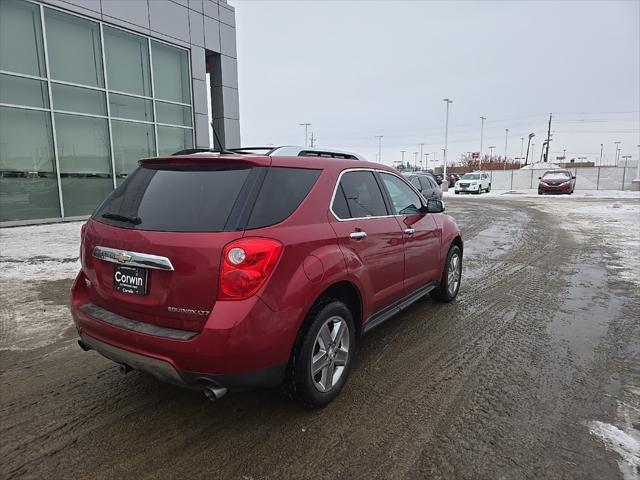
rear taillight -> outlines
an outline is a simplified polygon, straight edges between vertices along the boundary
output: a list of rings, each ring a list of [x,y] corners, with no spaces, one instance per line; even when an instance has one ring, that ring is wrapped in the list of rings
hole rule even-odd
[[[221,263],[218,300],[238,300],[245,299],[256,293],[270,275],[282,251],[282,244],[276,240],[261,238],[244,238],[230,243],[224,248]]]

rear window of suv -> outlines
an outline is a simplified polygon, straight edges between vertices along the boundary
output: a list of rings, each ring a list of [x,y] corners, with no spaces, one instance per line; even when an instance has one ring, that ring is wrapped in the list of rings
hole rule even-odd
[[[186,232],[214,232],[262,227],[283,221],[298,207],[319,176],[320,171],[294,168],[230,166],[205,166],[154,165],[138,167],[105,201],[92,216],[95,220],[120,227],[143,230]]]

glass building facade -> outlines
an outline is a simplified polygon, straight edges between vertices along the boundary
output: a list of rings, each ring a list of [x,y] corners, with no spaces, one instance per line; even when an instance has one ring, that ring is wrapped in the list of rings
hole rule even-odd
[[[0,0],[0,225],[20,221],[56,219],[71,219],[88,215],[135,167],[139,159],[159,155],[167,155],[195,145],[190,50],[107,23],[27,0]]]

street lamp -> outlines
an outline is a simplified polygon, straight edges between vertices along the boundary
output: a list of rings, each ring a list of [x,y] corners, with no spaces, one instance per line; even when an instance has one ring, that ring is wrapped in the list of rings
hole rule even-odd
[[[519,160],[522,160],[523,158],[523,152],[524,148],[523,147],[524,141],[524,137],[521,137],[521,149],[520,156]]]
[[[494,160],[493,159],[493,150],[497,147],[493,146],[489,146],[488,148],[490,149],[490,161]]]
[[[304,126],[305,128],[305,148],[309,147],[308,146],[308,127],[312,125],[309,123],[299,123],[299,126]]]
[[[507,154],[508,136],[509,130],[507,127],[505,130],[505,148],[504,161],[506,165],[507,158]]]
[[[483,116],[480,117],[481,121],[481,131],[480,148],[479,167],[481,169],[482,158],[483,150],[483,132],[484,122],[487,118]]]
[[[447,159],[448,137],[449,110],[449,107],[452,102],[449,98],[442,99],[446,104],[446,110],[445,133],[445,141],[443,155],[443,162],[444,166],[443,171],[443,178],[447,179]],[[447,182],[444,182],[441,184],[446,186],[442,190],[447,190]]]
[[[534,133],[530,133],[528,137],[528,142],[527,151],[525,159],[525,165],[527,165],[528,161],[529,152],[532,138],[536,136],[535,135]],[[533,159],[533,155],[532,153],[532,157]]]
[[[378,135],[374,137],[378,139],[378,162],[381,163],[382,163],[381,154],[381,141],[383,137],[382,135]]]
[[[413,151],[414,157],[414,170],[417,170],[417,159],[418,153],[416,150],[414,153]]]
[[[612,142],[616,145],[615,156],[615,166],[617,166],[618,165],[620,148],[619,149],[619,145],[622,143],[619,141],[614,141],[616,142]]]
[[[404,154],[407,152],[403,150],[402,152],[401,150],[401,161],[402,167],[404,170]]]

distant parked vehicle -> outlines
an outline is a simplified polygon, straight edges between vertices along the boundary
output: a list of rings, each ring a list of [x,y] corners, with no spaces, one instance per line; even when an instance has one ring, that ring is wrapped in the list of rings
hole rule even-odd
[[[450,188],[454,186],[455,186],[455,184],[460,178],[460,176],[454,173],[452,173],[448,175],[448,185]]]
[[[576,177],[568,170],[555,169],[555,170],[545,172],[539,179],[538,192],[539,195],[546,194],[573,194],[575,187],[575,181]]]
[[[405,173],[404,175],[411,184],[419,190],[426,199],[433,199],[442,200],[442,191],[433,174],[427,173]]]
[[[465,174],[456,182],[454,188],[455,194],[459,194],[461,192],[466,192],[479,194],[483,191],[489,192],[491,188],[491,183],[490,176],[484,172],[474,172]]]

